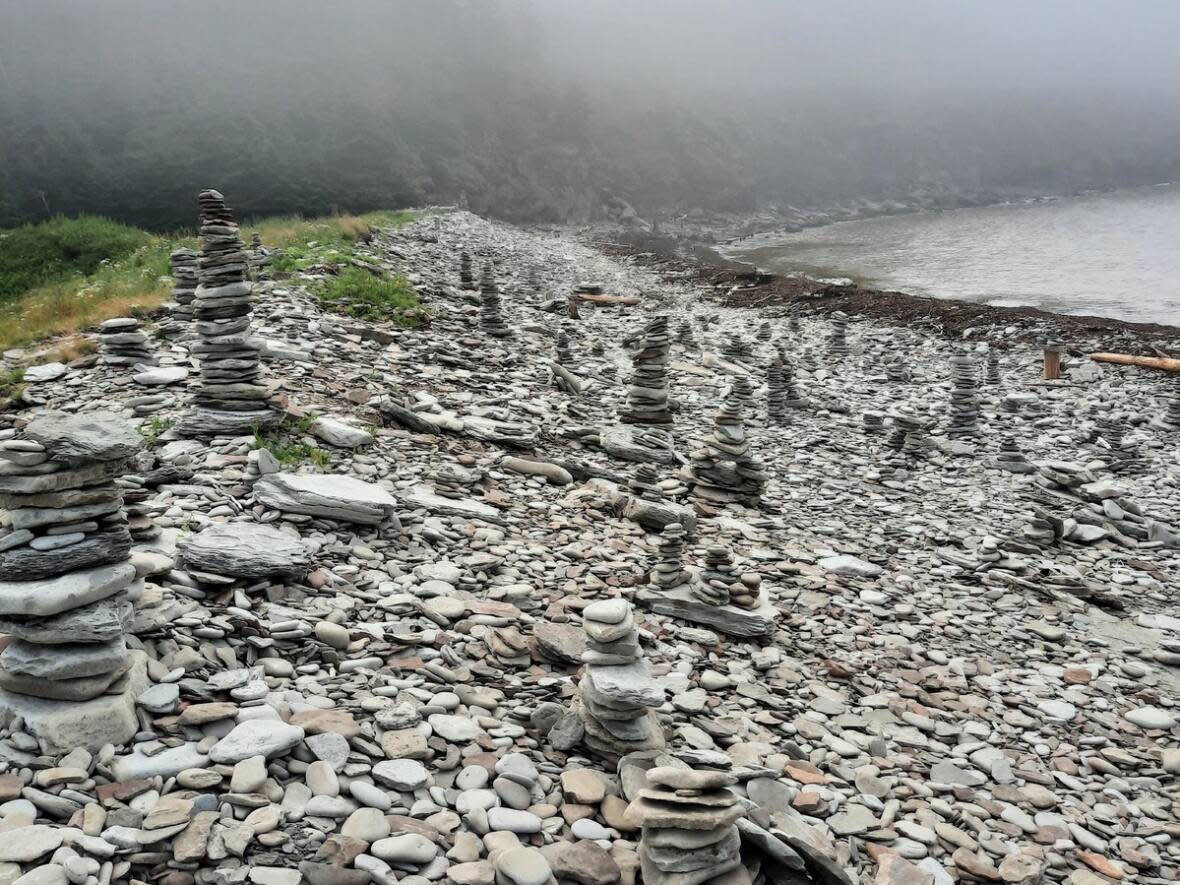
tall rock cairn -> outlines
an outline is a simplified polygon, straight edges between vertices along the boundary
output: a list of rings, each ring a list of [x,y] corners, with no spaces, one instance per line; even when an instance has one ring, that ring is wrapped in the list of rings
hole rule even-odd
[[[480,312],[480,322],[486,334],[493,337],[505,338],[511,336],[511,331],[504,321],[501,311],[501,300],[499,288],[496,283],[491,262],[486,262],[483,266],[480,284],[481,307]]]
[[[259,380],[261,369],[259,359],[260,343],[251,337],[253,287],[248,278],[248,260],[232,213],[219,192],[207,189],[199,195],[202,252],[199,262],[200,282],[194,298],[195,330],[200,338],[190,352],[200,360],[200,384],[193,397],[191,410],[176,427],[181,435],[195,437],[243,434],[278,422],[282,416],[269,406],[269,391]]]
[[[659,590],[668,591],[689,583],[690,577],[683,567],[683,554],[686,533],[680,523],[674,522],[666,524],[657,540],[656,561],[650,573],[649,583]]]
[[[994,386],[1000,386],[1002,379],[999,352],[994,346],[990,346],[987,351],[985,369],[985,379],[988,384]]]
[[[977,388],[977,367],[975,362],[970,356],[959,354],[950,358],[952,370],[952,389],[950,399],[950,424],[947,431],[948,436],[955,437],[975,435],[979,432],[977,421],[979,412],[979,400]]]
[[[583,611],[583,622],[588,642],[582,659],[586,666],[579,684],[574,707],[583,725],[586,747],[609,758],[618,758],[628,753],[662,748],[666,740],[654,710],[664,703],[664,689],[650,674],[639,644],[638,630],[630,603],[622,599],[610,599],[589,604]]]
[[[847,340],[847,327],[849,320],[848,316],[841,311],[837,311],[830,317],[832,329],[828,347],[829,355],[839,357],[847,356],[849,352]]]
[[[646,785],[628,808],[627,817],[642,828],[639,853],[644,885],[700,885],[737,869],[741,864],[741,839],[737,823],[745,814],[739,799],[729,788],[737,782],[736,777],[727,771],[660,766],[647,771]]]
[[[460,252],[459,265],[460,288],[464,290],[476,290],[476,284],[473,269],[472,257],[468,251],[464,250]]]
[[[131,540],[118,482],[142,442],[138,433],[116,414],[103,412],[69,414],[56,412],[32,420],[20,435],[8,430],[0,443],[0,505],[11,513],[12,529],[0,538],[0,632],[13,638],[0,655],[0,687],[6,692],[59,702],[85,702],[106,693],[128,668],[131,657],[124,640],[124,628],[142,584],[128,560]]]
[[[627,400],[620,416],[622,420],[633,423],[650,424],[670,424],[673,420],[668,401],[668,383],[667,366],[670,340],[668,316],[657,316],[648,323],[639,342],[639,349],[632,354],[633,372],[629,382]]]
[[[705,439],[703,447],[691,453],[691,463],[683,470],[682,477],[691,484],[691,491],[694,496],[716,503],[742,502],[754,506],[759,505],[765,481],[763,466],[750,454],[750,443],[746,435],[740,408],[735,397],[729,396],[716,415],[712,434]]]
[[[198,264],[200,253],[186,247],[179,247],[171,252],[170,257],[173,286],[171,294],[172,300],[171,317],[179,323],[189,324],[193,318],[195,293],[199,283],[199,275]]]
[[[784,379],[784,364],[781,356],[776,356],[767,367],[767,413],[768,423],[780,425],[786,423],[787,416],[786,405],[786,387]]]

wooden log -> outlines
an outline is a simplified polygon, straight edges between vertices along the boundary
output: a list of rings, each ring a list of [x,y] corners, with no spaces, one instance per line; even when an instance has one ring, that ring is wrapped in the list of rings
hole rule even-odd
[[[1124,365],[1129,365],[1157,369],[1169,372],[1180,372],[1180,359],[1172,358],[1138,356],[1114,353],[1095,353],[1090,355],[1093,361]]]
[[[575,375],[555,361],[550,361],[549,367],[556,377],[560,379],[571,393],[579,396],[583,391],[583,382]]]
[[[569,472],[559,465],[553,463],[537,461],[513,457],[504,457],[500,462],[500,466],[507,470],[521,474],[542,476],[552,485],[567,485],[573,482],[573,478]]]
[[[623,296],[600,294],[599,295],[579,293],[571,296],[579,301],[602,305],[612,305],[633,306],[640,304],[640,299],[633,296]]]
[[[1047,380],[1058,380],[1061,376],[1061,368],[1060,357],[1062,349],[1061,345],[1052,344],[1045,346],[1044,353],[1044,378]]]

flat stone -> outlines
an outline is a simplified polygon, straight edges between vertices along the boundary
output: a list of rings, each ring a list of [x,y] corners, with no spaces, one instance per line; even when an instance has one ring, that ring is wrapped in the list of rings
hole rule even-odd
[[[310,515],[351,522],[378,525],[393,514],[398,502],[381,486],[343,475],[295,474],[281,472],[265,476],[256,482],[253,489],[255,497],[265,505],[284,512]]]
[[[135,579],[135,569],[128,561],[71,572],[56,578],[31,581],[0,581],[0,615],[49,616],[90,604],[114,595],[130,587]]]
[[[209,757],[213,762],[231,764],[256,755],[262,755],[269,759],[290,749],[304,739],[304,729],[280,721],[266,720],[252,720],[238,724],[210,750]]]
[[[195,535],[184,539],[177,545],[184,565],[200,571],[246,579],[305,574],[309,568],[310,553],[306,545],[297,537],[268,525],[243,522],[213,524]]]

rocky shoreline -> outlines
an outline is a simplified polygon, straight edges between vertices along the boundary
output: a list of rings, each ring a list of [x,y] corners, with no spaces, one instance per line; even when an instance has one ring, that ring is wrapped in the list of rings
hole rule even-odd
[[[908,885],[1171,882],[1180,874],[1180,562],[1177,379],[1066,356],[1065,381],[1041,380],[1041,336],[1085,350],[1175,341],[1176,331],[1076,325],[994,309],[966,318],[955,305],[891,312],[872,293],[814,290],[628,246],[607,247],[446,211],[377,235],[353,260],[376,274],[404,274],[433,315],[428,327],[405,330],[333,314],[313,294],[327,269],[252,283],[248,373],[286,417],[286,436],[322,458],[286,464],[252,434],[181,437],[189,402],[202,395],[197,336],[182,306],[148,343],[153,367],[92,358],[31,370],[21,402],[0,416],[0,489],[31,472],[59,476],[69,441],[37,430],[49,415],[114,417],[141,428],[143,451],[118,451],[132,545],[124,570],[140,584],[118,632],[152,684],[134,689],[136,730],[129,743],[63,746],[51,723],[11,713],[0,732],[0,883],[386,883],[467,885],[793,883]],[[27,545],[8,512],[0,518],[0,552]],[[86,703],[121,703],[131,689],[124,680]]]

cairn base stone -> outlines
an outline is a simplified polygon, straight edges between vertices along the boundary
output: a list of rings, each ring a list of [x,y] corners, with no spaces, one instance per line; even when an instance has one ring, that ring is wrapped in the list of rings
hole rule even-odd
[[[105,694],[88,701],[74,702],[53,701],[15,693],[0,688],[0,722],[8,724],[18,717],[24,719],[26,730],[39,740],[42,752],[48,755],[61,755],[81,746],[94,754],[108,742],[117,746],[129,742],[139,729],[135,708],[136,698],[151,685],[147,672],[147,656],[143,651],[133,650],[129,654],[130,662],[128,669],[117,686],[118,692]]]
[[[750,610],[731,605],[709,605],[697,599],[688,585],[682,585],[668,590],[660,590],[648,587],[642,588],[637,592],[635,599],[637,603],[657,613],[704,625],[728,635],[746,638],[766,637],[773,633],[781,613],[769,601],[764,590],[759,596],[758,604]]]

